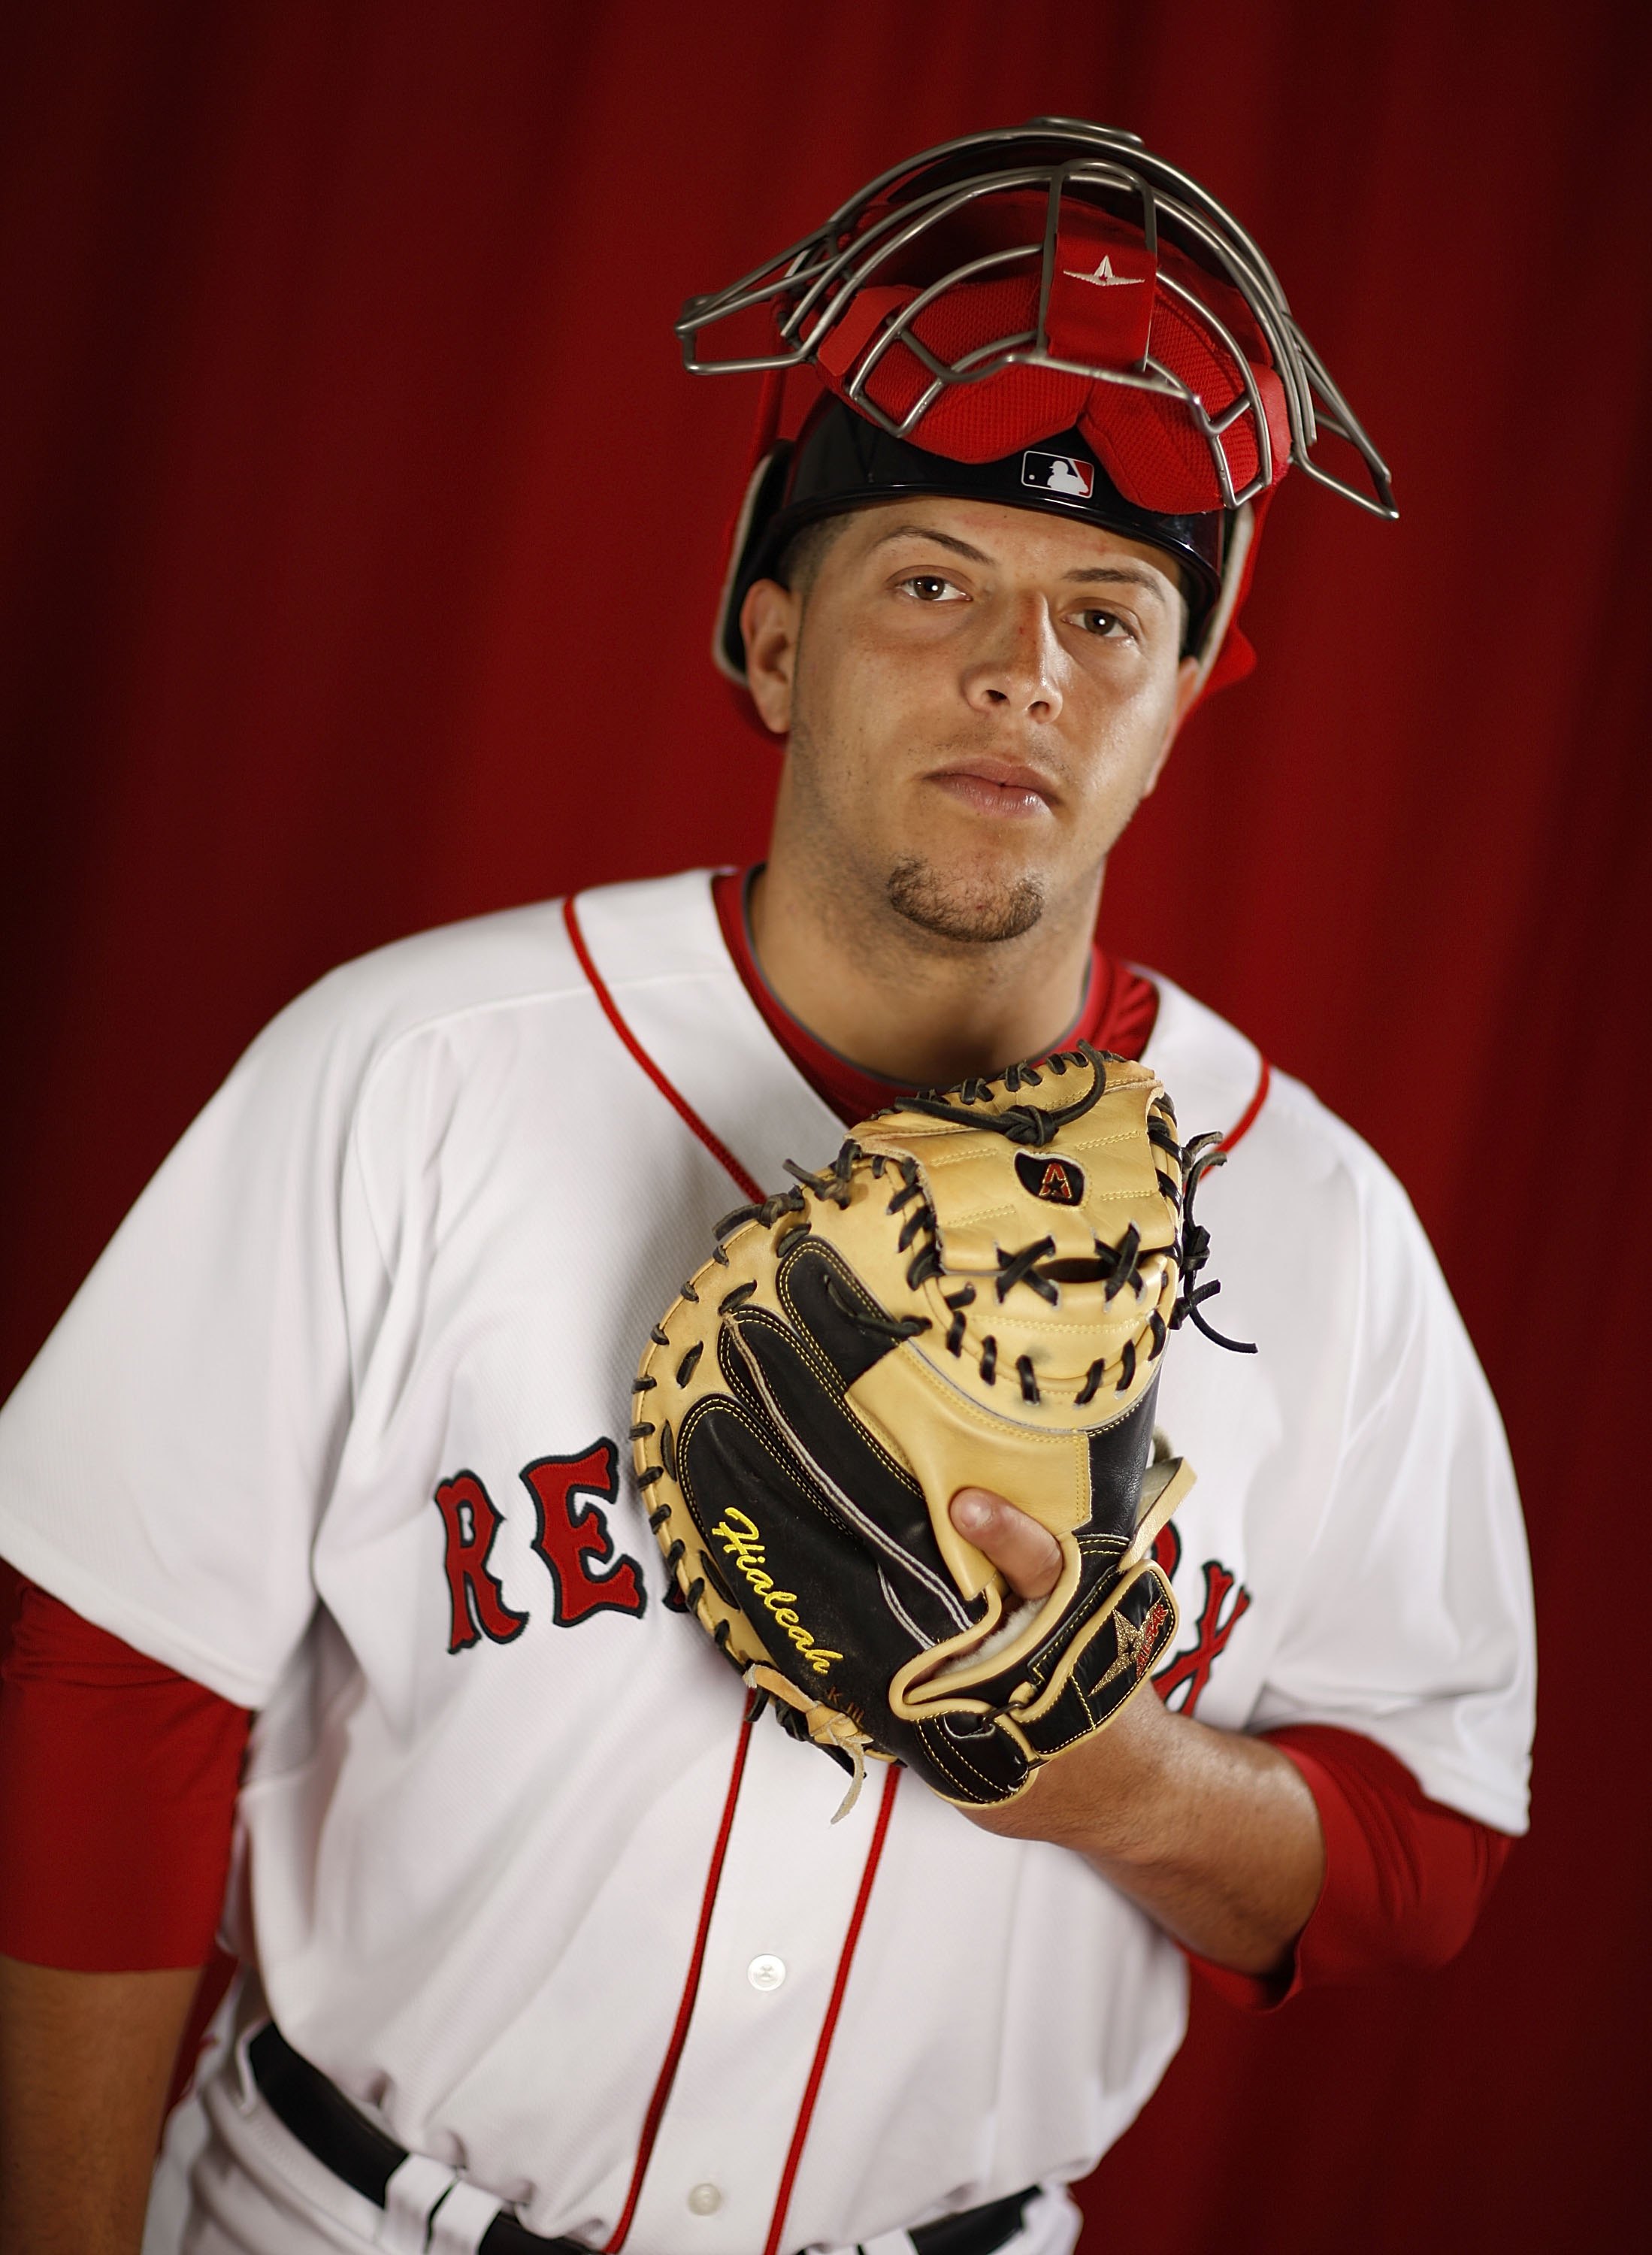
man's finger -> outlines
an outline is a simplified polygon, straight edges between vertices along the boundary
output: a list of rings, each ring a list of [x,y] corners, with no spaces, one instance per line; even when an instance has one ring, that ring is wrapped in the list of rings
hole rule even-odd
[[[1063,1555],[1055,1538],[1044,1526],[996,1493],[978,1487],[961,1490],[952,1500],[951,1514],[955,1528],[991,1561],[1018,1596],[1026,1598],[1040,1598],[1051,1593],[1059,1578]]]

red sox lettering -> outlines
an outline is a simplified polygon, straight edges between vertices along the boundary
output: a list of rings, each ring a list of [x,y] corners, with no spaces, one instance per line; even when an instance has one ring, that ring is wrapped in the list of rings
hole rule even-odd
[[[606,1515],[617,1493],[615,1443],[603,1437],[575,1455],[540,1457],[523,1468],[519,1476],[533,1500],[536,1523],[532,1546],[551,1578],[552,1621],[567,1628],[606,1611],[640,1618],[646,1605],[646,1588],[637,1562],[616,1549]],[[531,1616],[510,1605],[488,1559],[503,1518],[477,1475],[466,1470],[439,1482],[433,1494],[445,1529],[444,1561],[451,1605],[450,1654],[481,1642],[508,1643],[519,1634]]]
[[[1173,1654],[1154,1675],[1154,1686],[1167,1706],[1183,1691],[1176,1711],[1192,1717],[1210,1680],[1214,1663],[1223,1653],[1237,1623],[1250,1606],[1251,1597],[1234,1572],[1215,1558],[1204,1561],[1205,1599],[1195,1626],[1196,1643]],[[1162,1530],[1155,1547],[1156,1558],[1167,1574],[1173,1577],[1179,1563],[1181,1549],[1179,1533],[1172,1522]]]
[[[478,1477],[467,1470],[440,1482],[433,1499],[442,1516],[445,1534],[445,1563],[451,1604],[450,1654],[466,1649],[484,1637],[495,1644],[512,1641],[527,1625],[528,1616],[507,1605],[501,1583],[486,1563],[501,1518]]]
[[[595,1612],[609,1610],[640,1616],[647,1601],[640,1568],[628,1554],[616,1555],[602,1505],[612,1506],[617,1493],[615,1443],[603,1437],[578,1456],[542,1458],[525,1466],[519,1476],[534,1499],[536,1516],[535,1549],[550,1572],[553,1592],[553,1618],[559,1626],[574,1626]],[[575,1510],[573,1499],[579,1493],[600,1499]],[[605,1571],[594,1574],[586,1562],[606,1564]]]

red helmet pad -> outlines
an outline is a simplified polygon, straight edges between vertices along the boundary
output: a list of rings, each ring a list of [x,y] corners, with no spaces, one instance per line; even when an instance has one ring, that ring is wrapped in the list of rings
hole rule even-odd
[[[1124,378],[1156,362],[1179,390],[1147,389],[1013,358],[1037,333],[1045,197],[1024,188],[976,201],[921,239],[931,278],[911,273],[912,256],[879,261],[876,277],[842,298],[814,339],[814,362],[828,387],[852,405],[871,404],[927,451],[971,463],[996,459],[1076,425],[1126,496],[1146,508],[1179,514],[1230,506],[1229,494],[1277,482],[1291,458],[1285,393],[1244,299],[1163,239],[1150,252],[1142,230],[1098,207],[1067,200],[1062,209],[1047,302],[1047,350],[1052,360],[1113,369]],[[1178,388],[1191,394],[1218,429],[1231,483],[1225,494],[1211,446]],[[1260,395],[1268,437],[1259,445],[1252,394]],[[952,278],[982,258],[994,261],[978,278]],[[870,233],[889,218],[888,206],[867,213]],[[938,383],[935,365],[946,368],[953,380]]]

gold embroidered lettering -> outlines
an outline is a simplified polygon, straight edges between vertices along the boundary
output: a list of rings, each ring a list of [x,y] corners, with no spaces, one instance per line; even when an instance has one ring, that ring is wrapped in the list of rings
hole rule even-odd
[[[730,1506],[712,1532],[713,1538],[721,1542],[736,1568],[799,1651],[807,1655],[812,1673],[827,1675],[832,1661],[844,1657],[840,1652],[818,1646],[810,1632],[801,1626],[795,1610],[797,1593],[776,1588],[772,1577],[765,1570],[766,1549],[756,1525],[745,1513]]]

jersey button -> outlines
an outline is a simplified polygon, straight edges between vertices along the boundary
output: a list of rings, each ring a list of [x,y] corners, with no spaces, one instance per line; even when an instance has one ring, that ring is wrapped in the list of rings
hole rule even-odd
[[[694,2185],[687,2194],[687,2205],[692,2213],[701,2216],[708,2216],[714,2213],[721,2207],[723,2201],[722,2191],[715,2185],[707,2181]]]
[[[748,1968],[748,1978],[751,1985],[760,1992],[770,1992],[779,1988],[786,1976],[786,1968],[783,1959],[770,1954],[760,1954],[751,1961]]]

